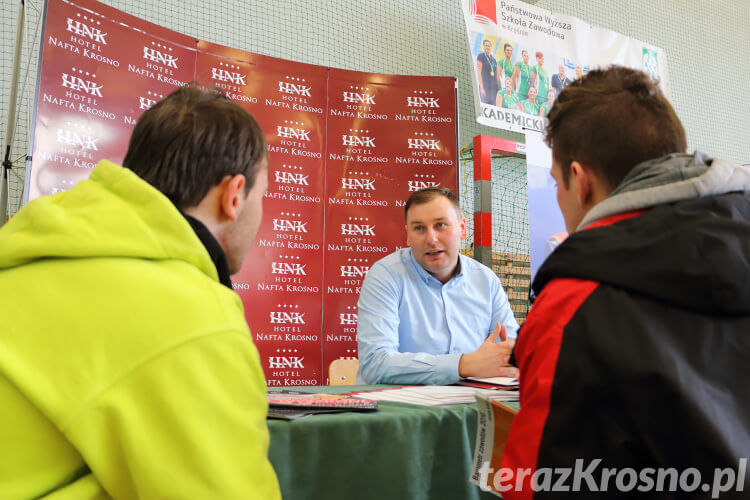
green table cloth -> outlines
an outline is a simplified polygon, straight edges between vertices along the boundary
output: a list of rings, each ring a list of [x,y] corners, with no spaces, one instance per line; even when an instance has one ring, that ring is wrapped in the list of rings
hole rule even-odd
[[[376,499],[380,500],[413,499],[482,499],[497,498],[469,483],[476,432],[477,409],[475,403],[445,407],[425,407],[398,403],[380,402],[378,411],[370,413],[348,412],[344,413],[315,415],[296,421],[268,420],[270,435],[269,457],[276,471],[284,500],[314,499]],[[338,393],[392,387],[393,386],[333,386],[293,388],[305,392]],[[518,408],[517,402],[508,405]]]

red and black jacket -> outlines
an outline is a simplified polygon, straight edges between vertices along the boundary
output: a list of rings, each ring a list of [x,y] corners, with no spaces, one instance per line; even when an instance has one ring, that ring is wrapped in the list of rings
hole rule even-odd
[[[595,459],[602,459],[593,476],[601,479],[602,468],[698,468],[705,482],[712,479],[715,467],[738,469],[739,458],[750,457],[750,194],[741,192],[684,201],[611,217],[573,234],[555,250],[540,269],[531,287],[537,298],[518,336],[514,354],[520,373],[520,411],[514,419],[501,463],[510,470],[573,467],[580,458],[585,466]],[[593,493],[585,482],[581,492],[533,492],[527,475],[521,492],[514,488],[503,494],[505,498],[587,497]],[[750,496],[750,471],[743,492],[726,492],[721,498]],[[612,479],[607,493],[596,493],[599,498],[618,496]],[[710,494],[699,489],[687,496],[710,498]],[[677,495],[669,492],[644,495],[661,498]],[[645,496],[634,489],[630,495]]]

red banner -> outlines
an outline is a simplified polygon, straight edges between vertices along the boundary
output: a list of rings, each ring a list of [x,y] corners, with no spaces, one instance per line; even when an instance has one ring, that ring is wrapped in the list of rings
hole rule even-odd
[[[189,80],[220,89],[257,118],[267,138],[269,154],[269,188],[264,201],[264,218],[254,246],[240,272],[232,277],[235,289],[244,301],[246,317],[260,354],[269,385],[317,385],[327,382],[327,366],[333,359],[356,357],[357,300],[363,276],[374,262],[405,245],[403,206],[411,191],[438,184],[457,190],[455,81],[452,77],[411,77],[345,71],[264,56],[201,41],[162,28],[92,0],[49,0],[47,6],[28,197],[33,198],[66,189],[87,176],[100,158],[122,162],[135,119],[149,106]]]

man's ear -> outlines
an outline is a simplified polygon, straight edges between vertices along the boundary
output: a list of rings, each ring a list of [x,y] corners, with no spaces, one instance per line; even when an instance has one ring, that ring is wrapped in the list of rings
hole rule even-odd
[[[225,177],[220,185],[220,214],[222,218],[226,218],[233,221],[236,220],[243,205],[246,200],[245,191],[244,187],[246,182],[246,178],[242,173],[231,177],[229,176]]]
[[[590,204],[593,197],[593,174],[591,170],[585,167],[579,162],[575,160],[571,162],[570,170],[571,174],[570,178],[570,182],[573,183],[576,190],[577,200],[580,205],[585,207]]]
[[[461,231],[460,236],[461,239],[466,239],[467,237],[466,224],[466,218],[462,215],[459,220],[460,228]]]

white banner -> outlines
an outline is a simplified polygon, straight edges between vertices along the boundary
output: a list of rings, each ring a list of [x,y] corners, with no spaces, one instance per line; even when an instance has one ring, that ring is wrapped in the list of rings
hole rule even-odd
[[[467,31],[475,92],[474,96],[478,122],[485,125],[520,132],[528,130],[543,131],[545,117],[555,98],[564,87],[593,68],[617,64],[643,70],[659,80],[663,92],[669,99],[669,85],[666,58],[663,50],[615,32],[592,26],[577,18],[559,14],[516,0],[461,0]]]

